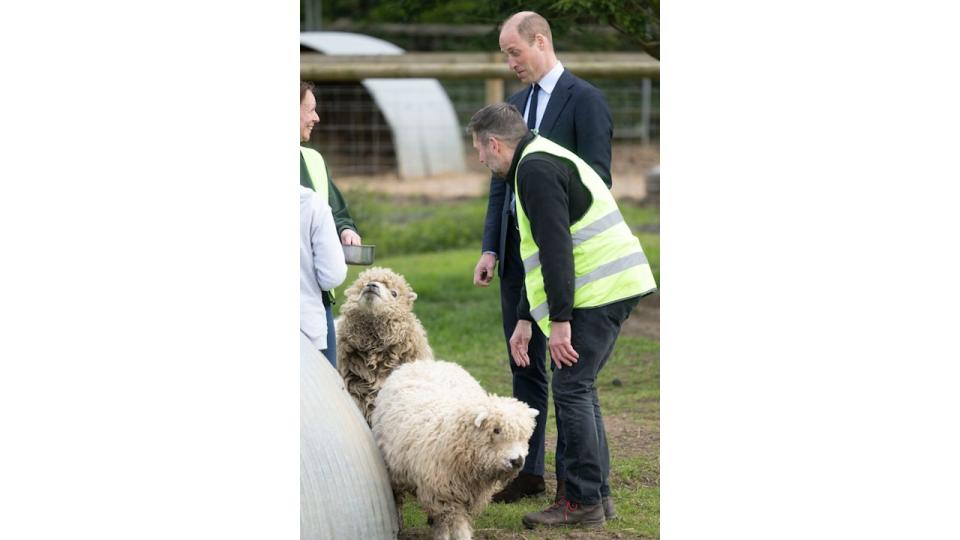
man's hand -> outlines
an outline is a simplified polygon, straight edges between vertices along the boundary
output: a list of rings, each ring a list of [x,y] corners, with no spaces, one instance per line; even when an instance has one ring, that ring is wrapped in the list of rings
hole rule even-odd
[[[530,365],[528,353],[528,347],[532,334],[531,322],[523,319],[517,321],[514,331],[509,341],[511,352],[515,363],[520,367],[526,367]]]
[[[361,238],[353,229],[346,228],[340,233],[341,245],[361,245]]]
[[[495,255],[491,253],[483,253],[480,258],[475,268],[474,277],[473,282],[475,286],[487,287],[493,278],[496,261]]]
[[[569,367],[577,362],[579,355],[572,346],[571,339],[571,329],[569,320],[560,322],[551,322],[551,333],[548,346],[552,358],[558,369],[562,369],[564,366]]]

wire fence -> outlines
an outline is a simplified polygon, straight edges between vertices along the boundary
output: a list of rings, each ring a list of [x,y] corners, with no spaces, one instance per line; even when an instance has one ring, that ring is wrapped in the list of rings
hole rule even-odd
[[[589,82],[599,88],[605,96],[613,118],[615,139],[628,139],[646,143],[654,143],[659,141],[659,81],[647,79],[639,80],[593,80]],[[465,126],[474,113],[485,105],[484,87],[481,81],[459,80],[440,80],[452,102],[461,126]],[[525,88],[520,82],[510,81],[506,84],[505,97]]]
[[[396,171],[397,163],[391,127],[364,87],[358,83],[315,83],[315,91],[319,121],[314,128],[308,145],[321,152],[333,176],[373,175],[386,174]]]
[[[322,152],[333,176],[381,175],[396,173],[397,161],[391,127],[365,88],[360,83],[318,82],[315,89],[320,120],[314,129],[309,145]],[[659,143],[659,81],[650,79],[630,80],[595,79],[590,81],[604,93],[613,118],[615,142],[650,145]],[[439,80],[451,101],[461,129],[465,126],[474,113],[486,104],[485,85],[483,80]],[[524,87],[517,81],[507,81],[504,95],[508,96]],[[467,163],[475,162],[469,138],[463,133]],[[410,95],[411,107],[416,107],[417,96]],[[424,122],[429,122],[430,111],[423,111]]]

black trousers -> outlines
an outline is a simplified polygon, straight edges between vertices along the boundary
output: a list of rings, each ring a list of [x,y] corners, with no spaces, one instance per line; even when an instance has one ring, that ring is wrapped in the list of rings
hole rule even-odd
[[[546,338],[537,326],[533,324],[533,333],[528,348],[530,365],[526,367],[517,366],[510,351],[509,342],[517,322],[517,312],[524,275],[518,249],[515,257],[507,260],[500,278],[501,307],[504,333],[513,381],[513,396],[538,411],[535,429],[529,443],[528,454],[522,472],[539,476],[544,475],[545,437],[548,413],[548,379],[546,365]],[[558,437],[556,459],[556,474],[558,479],[565,478],[562,457],[564,447],[562,431],[560,432],[558,419]]]
[[[622,325],[639,301],[639,296],[596,308],[574,309],[571,324],[572,346],[579,354],[578,362],[572,366],[554,370],[552,378],[552,387],[558,420],[558,429],[566,442],[563,458],[565,468],[567,500],[581,504],[590,505],[599,503],[601,498],[610,494],[608,482],[609,470],[609,450],[599,401],[596,389],[596,378],[611,355]]]

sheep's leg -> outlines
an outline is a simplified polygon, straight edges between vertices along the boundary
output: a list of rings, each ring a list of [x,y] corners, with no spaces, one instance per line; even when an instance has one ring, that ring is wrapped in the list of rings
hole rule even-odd
[[[431,528],[433,540],[452,540],[454,537],[450,535],[455,530],[454,523],[455,510],[448,505],[440,503],[430,500],[426,500],[422,497],[418,497],[422,508],[428,516],[428,523]]]
[[[448,508],[438,512],[429,509],[427,513],[435,518],[432,526],[433,540],[472,540],[472,530],[469,517],[463,508]]]
[[[444,527],[446,535],[443,537],[452,540],[472,540],[472,529],[469,517],[464,508],[456,508],[443,516]]]
[[[443,494],[419,486],[417,497],[422,508],[428,516],[434,518],[431,526],[434,540],[472,540],[472,532],[471,521],[466,508],[461,504],[451,501]]]
[[[478,491],[468,503],[466,510],[467,513],[474,518],[478,517],[489,504],[493,494],[499,490],[494,490],[492,486]]]
[[[447,521],[443,516],[441,516],[435,520],[431,526],[433,540],[451,540],[450,534]]]
[[[403,521],[403,514],[402,510],[403,502],[403,492],[401,491],[394,490],[393,494],[395,502],[395,506],[397,513],[399,530],[403,530],[404,526]]]

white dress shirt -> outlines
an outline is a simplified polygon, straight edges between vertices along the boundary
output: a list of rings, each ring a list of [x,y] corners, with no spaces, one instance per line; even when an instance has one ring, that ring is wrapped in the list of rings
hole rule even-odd
[[[537,83],[539,86],[538,101],[537,105],[535,129],[539,129],[543,116],[545,110],[552,94],[564,69],[561,63],[558,61],[553,68],[544,75]],[[524,120],[526,121],[529,117],[529,109],[531,96],[528,96],[526,104],[524,106]]]
[[[300,329],[320,351],[326,349],[327,333],[326,314],[322,299],[322,290],[330,290],[341,284],[345,279],[347,271],[343,252],[330,207],[313,191],[300,185]]]

